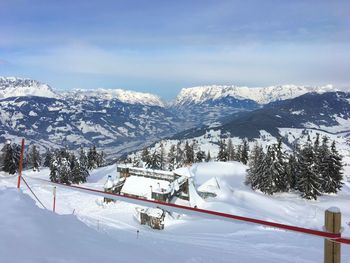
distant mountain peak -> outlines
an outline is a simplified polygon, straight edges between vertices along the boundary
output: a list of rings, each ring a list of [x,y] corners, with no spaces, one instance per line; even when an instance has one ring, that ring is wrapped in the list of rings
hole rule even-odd
[[[266,104],[274,101],[294,98],[310,92],[322,93],[332,91],[338,91],[332,85],[318,86],[309,86],[287,85],[283,85],[263,87],[252,87],[228,85],[210,85],[208,86],[200,86],[182,89],[175,101],[175,106],[178,106],[192,104],[199,104],[209,100],[217,100],[226,97],[232,97],[243,100],[246,99],[252,100],[260,104]]]
[[[30,96],[34,96],[54,98],[59,98],[60,96],[55,92],[52,89],[49,85],[40,82],[35,80],[25,78],[11,77],[0,77],[0,98],[17,97]]]
[[[150,106],[157,106],[164,107],[165,105],[159,96],[153,94],[121,89],[106,89],[100,88],[94,90],[80,89],[69,92],[64,93],[64,96],[82,100],[82,99],[95,98],[106,100],[117,99],[125,103],[134,104],[138,104]]]

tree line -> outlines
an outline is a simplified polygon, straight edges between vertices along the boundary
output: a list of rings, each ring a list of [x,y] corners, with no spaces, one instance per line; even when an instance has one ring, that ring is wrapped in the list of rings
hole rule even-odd
[[[24,154],[23,165],[23,169],[32,169],[35,171],[39,171],[41,167],[50,167],[50,181],[69,184],[74,183],[81,183],[86,182],[90,170],[103,166],[105,162],[105,155],[103,151],[97,152],[95,145],[89,149],[87,153],[82,147],[77,155],[73,152],[71,152],[64,148],[62,149],[48,149],[44,155],[40,154],[39,146],[32,144]],[[20,154],[21,148],[19,144],[7,142],[3,147],[1,151],[1,170],[10,174],[15,174],[19,168]]]
[[[343,169],[342,158],[336,148],[334,140],[329,146],[329,138],[324,136],[321,143],[319,134],[318,133],[313,143],[309,136],[305,144],[301,146],[295,146],[292,153],[288,154],[282,148],[282,141],[280,138],[276,144],[268,146],[266,152],[264,152],[262,146],[256,143],[251,152],[249,162],[249,168],[247,173],[246,182],[253,190],[259,190],[266,194],[272,195],[279,192],[287,192],[291,190],[297,190],[303,198],[316,200],[318,196],[324,193],[336,193],[342,188],[342,167]]]
[[[46,153],[45,162],[46,165],[49,165],[50,171],[50,181],[67,184],[77,184],[86,182],[89,175],[89,170],[91,170],[104,165],[105,159],[104,161],[105,156],[103,151],[98,153],[95,146],[92,146],[87,153],[83,148],[81,148],[77,157],[73,152],[70,152],[66,149],[60,149],[53,152],[49,151]]]
[[[227,140],[223,139],[218,142],[219,150],[217,156],[212,156],[210,151],[205,152],[201,149],[196,140],[190,141],[180,141],[176,144],[171,145],[168,151],[166,151],[163,143],[160,143],[158,147],[146,147],[142,150],[141,155],[134,154],[126,158],[125,162],[131,163],[135,166],[139,167],[140,166],[152,169],[169,170],[171,171],[177,168],[197,162],[208,162],[213,160],[226,162],[227,161],[239,161],[245,164],[248,162],[249,150],[249,146],[248,142],[245,138],[240,145],[234,146],[231,139]]]
[[[1,148],[0,163],[0,168],[1,170],[10,174],[14,174],[18,171],[19,167],[21,147],[19,144],[13,143],[9,141]],[[39,147],[35,145],[31,145],[28,150],[24,151],[23,164],[23,169],[33,169],[34,171],[38,171],[42,165],[42,157],[39,151]]]

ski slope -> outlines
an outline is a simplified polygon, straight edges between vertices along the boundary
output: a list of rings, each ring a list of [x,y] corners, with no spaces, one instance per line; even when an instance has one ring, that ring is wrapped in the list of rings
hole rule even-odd
[[[0,174],[0,209],[7,213],[0,213],[0,231],[2,235],[0,241],[0,258],[5,262],[88,262],[116,260],[123,262],[256,262],[319,262],[323,260],[323,239],[312,236],[278,230],[240,222],[230,222],[176,214],[166,217],[164,231],[158,231],[139,225],[134,216],[136,206],[122,202],[103,204],[102,198],[84,193],[61,188],[57,189],[56,214],[41,209],[31,199],[31,194],[23,184],[21,193],[15,189],[16,177]],[[201,204],[201,208],[257,218],[282,223],[322,230],[324,211],[327,207],[336,206],[341,209],[343,216],[344,236],[350,236],[350,228],[344,221],[350,221],[350,184],[346,182],[340,194],[323,196],[317,201],[302,200],[296,193],[281,194],[271,197],[251,190],[244,185],[245,166],[239,163],[212,163],[196,164],[189,168],[183,168],[182,173],[189,173],[197,187],[215,178],[219,186],[216,198],[207,199]],[[52,208],[52,187],[32,178],[47,179],[49,172],[46,168],[38,173],[27,171],[23,175],[46,207]],[[108,175],[116,176],[116,166],[108,166],[93,171],[85,187],[102,189]],[[342,245],[342,262],[350,262],[350,246]],[[140,233],[137,239],[137,229]],[[22,248],[19,253],[18,246]]]

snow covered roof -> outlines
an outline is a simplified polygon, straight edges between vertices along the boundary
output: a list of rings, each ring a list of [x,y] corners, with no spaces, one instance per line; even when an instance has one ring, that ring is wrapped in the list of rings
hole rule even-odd
[[[111,189],[114,185],[113,181],[110,175],[109,175],[107,179],[107,180],[104,185],[104,189]]]
[[[159,180],[145,177],[137,176],[131,176],[127,178],[121,191],[122,194],[126,194],[139,196],[144,198],[151,199],[152,195],[152,190],[156,191],[159,189],[169,189],[169,182],[164,180]]]
[[[150,172],[154,174],[158,174],[163,175],[161,174],[173,176],[174,174],[174,172],[161,170],[148,169],[136,167],[130,167],[130,170],[134,171],[145,172]]]
[[[220,187],[219,182],[218,184],[217,178],[213,177],[204,183],[200,186],[198,187],[198,191],[200,192],[217,193],[219,191]]]
[[[155,217],[157,218],[161,218],[163,214],[163,210],[158,208],[149,208],[146,210],[146,214],[149,216]]]
[[[192,171],[191,173],[190,167],[183,167],[176,169],[174,172],[174,174],[181,176],[183,176],[188,177],[188,178],[193,176]]]

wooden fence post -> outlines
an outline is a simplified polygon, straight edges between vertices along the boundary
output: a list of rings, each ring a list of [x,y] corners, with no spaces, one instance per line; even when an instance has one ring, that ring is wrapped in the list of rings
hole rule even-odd
[[[325,212],[325,231],[336,234],[340,233],[341,227],[341,213],[338,207],[329,207]],[[340,263],[341,261],[341,244],[339,243],[334,242],[328,239],[325,239],[324,244],[324,263]]]

